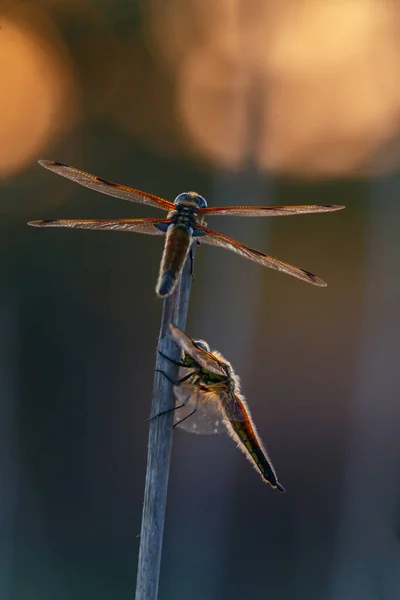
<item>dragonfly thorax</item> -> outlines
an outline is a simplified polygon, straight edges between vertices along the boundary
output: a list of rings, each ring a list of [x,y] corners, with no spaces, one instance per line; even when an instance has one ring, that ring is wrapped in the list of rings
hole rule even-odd
[[[186,192],[178,195],[175,199],[174,204],[177,206],[183,206],[181,205],[191,206],[197,208],[207,208],[207,203],[205,198],[195,192]]]
[[[200,365],[189,353],[182,349],[182,360],[188,368],[196,370],[198,372],[194,376],[195,380],[203,383],[207,385],[210,385],[221,382],[225,382],[228,388],[233,392],[235,391],[235,381],[233,377],[231,377],[232,370],[229,364],[224,361],[221,361],[221,365],[225,371],[226,375],[219,374]],[[193,340],[194,344],[200,349],[208,353],[212,354],[209,344],[203,340]]]
[[[193,368],[197,367],[197,363],[192,359],[192,357],[183,351],[182,352],[182,360],[188,368]]]

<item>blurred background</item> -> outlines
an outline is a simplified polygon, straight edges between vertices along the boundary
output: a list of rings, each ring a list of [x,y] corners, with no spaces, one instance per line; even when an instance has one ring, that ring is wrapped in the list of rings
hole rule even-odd
[[[336,203],[348,207],[340,213],[270,219],[214,218],[210,226],[258,249],[316,273],[329,283],[324,290],[266,269],[220,249],[199,247],[186,332],[204,339],[226,356],[242,379],[243,390],[287,494],[283,496],[267,487],[227,436],[203,437],[175,431],[160,589],[160,599],[390,600],[400,598],[399,356],[400,162],[400,3],[396,0],[143,0],[12,0],[0,2],[0,245],[0,600],[132,599],[135,585],[155,350],[162,306],[154,291],[164,239],[104,232],[31,229],[25,222],[43,218],[111,218],[157,216],[156,211],[88,191],[38,167],[37,159],[58,160],[109,179],[173,200],[178,193],[194,189],[206,197],[210,205]]]

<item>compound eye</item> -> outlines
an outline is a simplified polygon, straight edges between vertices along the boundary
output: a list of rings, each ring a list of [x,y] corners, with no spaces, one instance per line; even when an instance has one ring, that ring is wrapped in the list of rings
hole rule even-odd
[[[181,193],[175,198],[174,203],[176,205],[187,200],[188,196],[188,194],[186,193]]]
[[[210,348],[208,344],[203,340],[196,340],[195,343],[198,347],[208,352],[210,351]]]
[[[197,205],[198,203],[199,208],[205,208],[207,207],[207,203],[204,197],[197,195],[196,200]]]

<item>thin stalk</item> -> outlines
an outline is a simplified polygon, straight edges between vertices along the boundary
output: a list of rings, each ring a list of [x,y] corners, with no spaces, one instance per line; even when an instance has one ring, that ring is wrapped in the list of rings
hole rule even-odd
[[[135,600],[157,600],[167,495],[173,434],[173,411],[150,421],[147,464],[139,553],[136,592]],[[191,259],[188,257],[183,269],[180,281],[171,296],[164,300],[158,344],[158,350],[177,361],[180,353],[178,348],[169,335],[169,323],[174,323],[184,330],[187,316],[192,276]],[[175,403],[172,385],[161,373],[155,371],[151,411],[152,416],[173,408]],[[157,352],[155,368],[165,371],[173,381],[178,379],[178,367],[165,359]],[[191,251],[194,257],[194,245]]]

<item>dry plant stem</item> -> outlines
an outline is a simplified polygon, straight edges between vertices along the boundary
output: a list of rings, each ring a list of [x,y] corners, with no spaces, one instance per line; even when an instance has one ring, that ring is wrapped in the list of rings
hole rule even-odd
[[[157,600],[158,590],[168,483],[173,433],[173,411],[150,421],[146,478],[139,553],[136,592],[135,600]],[[175,360],[179,360],[179,350],[171,338],[169,332],[169,324],[172,322],[184,330],[189,302],[192,275],[190,257],[187,258],[180,281],[172,295],[164,300],[161,325],[157,349]],[[171,383],[159,372],[155,371],[151,411],[152,416],[173,408],[175,402]],[[173,381],[178,378],[177,366],[166,360],[157,352],[155,368],[164,370]]]

